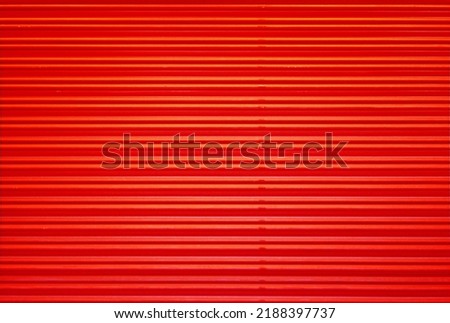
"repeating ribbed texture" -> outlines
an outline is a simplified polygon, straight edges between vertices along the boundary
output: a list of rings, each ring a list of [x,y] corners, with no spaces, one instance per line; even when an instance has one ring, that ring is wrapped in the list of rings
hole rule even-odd
[[[338,2],[218,1],[197,3],[175,1],[141,4],[111,1],[43,2],[0,4],[1,134],[0,301],[50,302],[91,301],[132,302],[188,301],[375,302],[450,302],[449,139],[449,93],[450,5],[443,2],[342,1]],[[130,133],[134,141],[166,141],[179,132],[183,137],[195,132],[201,142],[257,141],[270,132],[274,141],[324,142],[324,132],[333,132],[335,141],[349,141],[341,155],[350,168],[288,169],[203,169],[100,169],[102,143],[121,139],[123,133]]]

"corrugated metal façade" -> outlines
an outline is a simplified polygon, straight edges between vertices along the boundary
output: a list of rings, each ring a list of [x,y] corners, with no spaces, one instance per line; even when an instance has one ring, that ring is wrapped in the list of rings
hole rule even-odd
[[[189,2],[173,0],[140,4],[127,1],[65,2],[31,1],[4,2],[0,5],[1,203],[0,230],[0,302],[450,302],[449,144],[449,91],[450,5],[444,1],[327,1],[323,2],[235,1]],[[259,141],[269,133],[276,142],[293,141],[297,147],[312,141],[324,143],[325,133],[332,133],[335,141],[349,141],[341,153],[349,168],[268,168],[261,165],[252,170],[240,167],[209,169],[149,168],[101,169],[103,143],[122,140],[125,132],[136,142],[164,142],[179,134],[183,141],[192,133],[201,142]]]

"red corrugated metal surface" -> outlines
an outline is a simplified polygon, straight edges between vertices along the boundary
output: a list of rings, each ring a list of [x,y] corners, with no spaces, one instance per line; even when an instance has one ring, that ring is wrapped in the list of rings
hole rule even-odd
[[[151,2],[142,5],[127,1],[74,2],[36,1],[2,3],[0,7],[1,27],[1,135],[0,302],[24,302],[110,301],[114,302],[205,301],[433,302],[450,301],[449,146],[449,47],[450,5],[444,1],[373,1],[279,2],[275,1]],[[332,132],[336,139],[350,142],[341,153],[349,168],[247,169],[149,169],[101,169],[101,146],[108,141],[120,140],[126,132],[135,140],[162,142],[178,133],[184,138],[194,132],[199,140],[221,142],[258,140],[268,133],[277,141],[323,142],[325,132]]]

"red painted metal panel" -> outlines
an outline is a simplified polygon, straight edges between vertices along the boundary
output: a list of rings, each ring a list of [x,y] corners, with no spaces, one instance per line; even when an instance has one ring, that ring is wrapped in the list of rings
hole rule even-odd
[[[173,0],[140,4],[131,1],[71,2],[41,1],[4,2],[0,5],[1,158],[0,277],[0,301],[5,302],[182,302],[280,301],[285,302],[450,302],[449,141],[449,49],[450,5],[445,1],[330,1],[320,2],[236,1],[190,2]],[[164,169],[138,169],[135,154],[130,169],[103,169],[102,145],[111,141],[122,142],[124,133],[130,134],[133,142],[164,142],[179,134],[184,142],[191,133],[202,143],[259,142],[268,132],[276,142],[291,141],[298,147],[310,141],[325,144],[325,133],[332,133],[334,142],[349,141],[340,154],[349,167],[316,168],[257,167],[249,170],[238,165],[243,156],[237,156],[232,168],[178,168],[173,164]]]

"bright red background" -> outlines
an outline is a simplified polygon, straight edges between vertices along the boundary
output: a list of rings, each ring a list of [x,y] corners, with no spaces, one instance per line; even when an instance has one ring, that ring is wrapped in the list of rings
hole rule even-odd
[[[449,4],[444,1],[360,1],[292,2],[217,1],[200,4],[173,0],[134,5],[129,1],[77,1],[74,7],[69,2],[33,1],[1,5],[0,75],[2,127],[0,249],[0,301],[5,302],[173,302],[279,301],[284,302],[442,302],[450,300],[449,189]],[[323,139],[325,131],[350,142],[343,154],[350,169],[235,170],[101,170],[101,144],[119,139],[125,131],[145,141],[195,133],[198,138],[223,142],[261,137],[270,131],[275,139],[301,142]],[[211,117],[207,120],[186,120],[194,116]],[[241,117],[230,121],[225,116]]]

